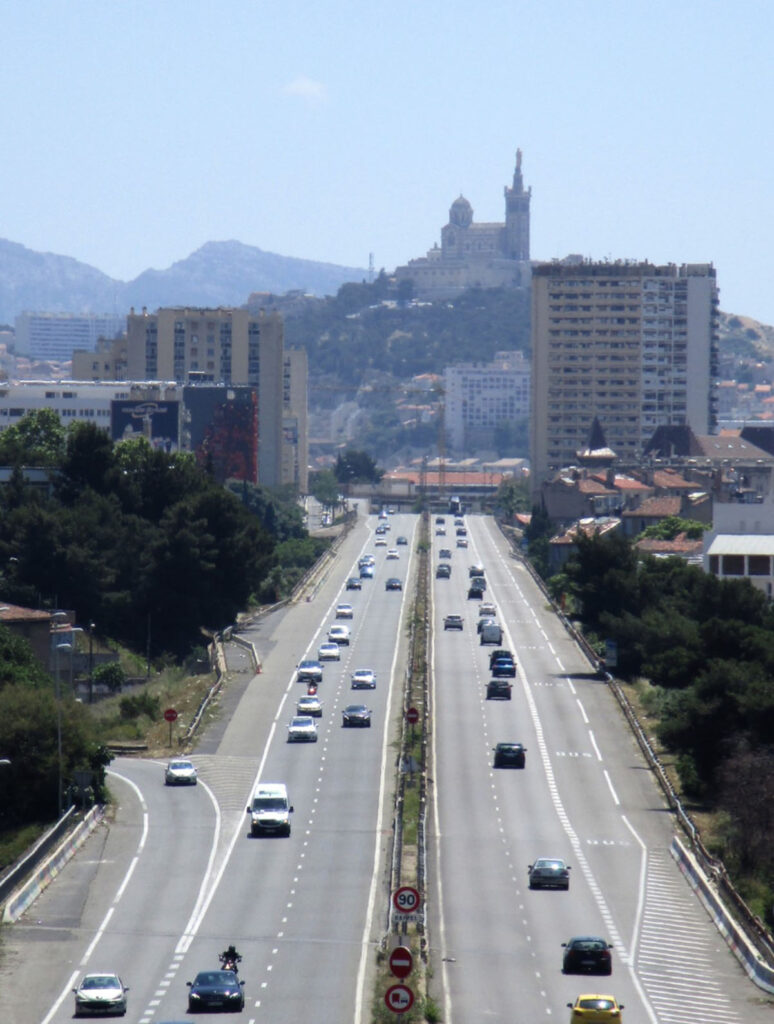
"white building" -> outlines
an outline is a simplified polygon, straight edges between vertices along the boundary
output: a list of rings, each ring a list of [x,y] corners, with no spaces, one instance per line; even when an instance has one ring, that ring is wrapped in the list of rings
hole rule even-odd
[[[492,447],[496,428],[503,424],[512,424],[528,418],[530,413],[530,386],[531,371],[529,362],[521,351],[497,352],[492,363],[463,364],[447,367],[444,374],[445,402],[445,428],[448,447],[455,452]]]
[[[15,317],[15,353],[36,360],[67,362],[71,359],[75,349],[95,350],[98,337],[114,338],[126,331],[126,316],[103,314],[83,314],[32,312],[25,312]]]
[[[747,579],[770,599],[774,596],[774,502],[770,499],[758,504],[748,504],[733,502],[715,502],[713,506],[713,529],[704,534],[704,570],[722,579]]]
[[[98,383],[78,381],[21,381],[0,383],[0,430],[19,422],[27,412],[51,409],[56,412],[63,424],[77,421],[92,422],[109,431],[111,423],[111,403],[116,400],[128,400],[134,396],[130,385],[126,382],[112,383]]]

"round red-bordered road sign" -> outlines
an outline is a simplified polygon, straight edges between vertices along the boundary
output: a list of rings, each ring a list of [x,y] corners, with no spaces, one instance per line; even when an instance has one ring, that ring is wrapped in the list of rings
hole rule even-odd
[[[385,1003],[390,1011],[400,1014],[410,1010],[414,1002],[414,995],[412,990],[408,986],[401,984],[390,986],[385,994]]]
[[[409,886],[402,886],[395,891],[392,899],[394,908],[398,911],[404,913],[414,913],[419,909],[421,902],[421,898],[417,889]]]
[[[413,725],[419,721],[419,711],[414,707],[412,707],[407,710],[406,714],[406,718],[409,723]]]
[[[164,711],[163,716],[166,721],[171,723],[175,721],[178,717],[178,712],[173,708],[169,708]]]
[[[404,946],[398,946],[391,951],[388,962],[391,973],[396,977],[400,979],[405,979],[411,972],[413,968],[413,956],[410,949]]]

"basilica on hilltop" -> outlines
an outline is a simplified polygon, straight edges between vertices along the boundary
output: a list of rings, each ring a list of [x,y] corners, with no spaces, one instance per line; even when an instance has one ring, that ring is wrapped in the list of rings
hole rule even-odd
[[[525,190],[521,168],[522,154],[518,149],[512,185],[504,188],[505,206],[505,222],[475,223],[471,203],[462,194],[451,204],[448,223],[441,229],[441,245],[435,244],[426,256],[411,260],[406,265],[395,268],[396,281],[411,281],[417,298],[443,298],[453,296],[471,287],[491,288],[528,286],[530,282],[530,210],[531,188]]]

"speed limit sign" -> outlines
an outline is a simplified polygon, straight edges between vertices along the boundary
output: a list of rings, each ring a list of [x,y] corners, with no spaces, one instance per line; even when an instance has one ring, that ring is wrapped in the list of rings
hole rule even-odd
[[[393,896],[393,905],[396,911],[407,914],[414,913],[419,909],[421,901],[420,895],[417,889],[409,886],[402,886],[396,890]]]

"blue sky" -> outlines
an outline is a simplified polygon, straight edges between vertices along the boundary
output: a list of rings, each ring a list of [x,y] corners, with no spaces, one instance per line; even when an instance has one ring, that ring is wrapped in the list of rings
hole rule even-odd
[[[365,267],[372,251],[376,266],[390,270],[438,242],[451,203],[461,191],[472,203],[477,221],[503,220],[503,187],[511,181],[516,147],[522,148],[525,183],[532,186],[532,258],[549,259],[573,252],[597,259],[637,258],[660,262],[712,262],[717,266],[722,309],[774,323],[771,240],[774,223],[774,3],[765,0],[480,0],[398,0],[380,5],[339,0],[0,0],[4,58],[0,64],[0,123],[4,145],[0,166],[0,236],[39,250],[71,255],[123,280],[181,259],[208,240],[236,239],[281,254]]]

